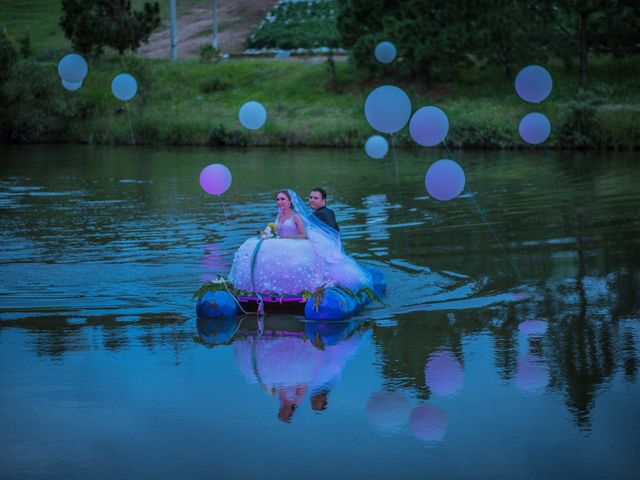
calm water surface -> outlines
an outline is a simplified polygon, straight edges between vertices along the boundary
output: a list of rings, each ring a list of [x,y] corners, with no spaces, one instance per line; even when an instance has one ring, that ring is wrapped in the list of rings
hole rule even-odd
[[[320,150],[238,150],[4,146],[0,151],[0,478],[261,478],[430,478],[634,478],[640,468],[640,389],[638,378],[640,322],[640,169],[634,153],[453,152],[467,173],[469,188],[461,198],[445,203],[428,198],[423,177],[430,162],[447,156],[434,150],[397,152],[397,160],[372,161],[359,152]],[[382,268],[389,288],[383,305],[372,306],[348,322],[318,323],[283,314],[218,321],[196,319],[192,293],[206,280],[228,272],[236,247],[275,217],[274,193],[285,186],[304,194],[318,184],[326,187],[342,228],[345,247],[361,262]],[[199,171],[209,163],[225,163],[233,173],[233,186],[221,199],[205,195],[198,186]]]

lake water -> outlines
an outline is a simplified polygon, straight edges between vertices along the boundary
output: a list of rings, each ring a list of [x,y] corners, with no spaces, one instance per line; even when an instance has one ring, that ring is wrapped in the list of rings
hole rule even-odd
[[[391,478],[634,478],[640,468],[640,386],[638,382],[640,327],[640,174],[637,153],[453,152],[467,174],[468,188],[460,198],[444,203],[429,198],[423,182],[429,164],[448,155],[436,150],[398,151],[396,159],[370,160],[359,151],[250,149],[236,150],[64,146],[0,147],[0,478]],[[315,185],[325,185],[341,226],[346,249],[360,262],[381,268],[388,282],[384,305],[372,305],[350,321],[322,324],[287,315],[267,315],[262,321],[250,316],[227,322],[197,319],[192,294],[203,282],[229,271],[235,248],[276,216],[275,191],[287,186],[304,195]],[[221,198],[208,196],[198,186],[199,171],[209,163],[225,163],[233,173],[233,186]]]

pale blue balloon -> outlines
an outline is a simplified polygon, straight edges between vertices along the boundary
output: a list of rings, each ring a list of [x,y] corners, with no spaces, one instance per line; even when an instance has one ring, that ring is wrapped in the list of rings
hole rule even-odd
[[[378,61],[384,64],[391,63],[395,59],[397,52],[395,45],[393,43],[386,41],[378,43],[375,49],[375,56]]]
[[[64,88],[70,91],[75,91],[82,87],[83,82],[82,81],[74,83],[70,82],[65,81],[67,80],[61,79],[62,84]]]
[[[522,139],[529,144],[539,144],[545,141],[550,136],[551,126],[550,122],[546,116],[540,113],[534,112],[523,117],[519,125],[519,132]]]
[[[375,159],[381,159],[388,153],[389,147],[387,140],[383,137],[378,135],[374,135],[367,140],[365,144],[365,150],[368,156]]]
[[[431,106],[421,108],[415,112],[410,121],[409,130],[411,136],[415,142],[423,146],[434,146],[442,142],[445,138],[448,132],[449,126],[449,122],[445,113],[437,107]]]
[[[70,83],[75,83],[82,82],[88,73],[88,65],[84,58],[78,54],[72,53],[64,56],[60,61],[58,65],[58,73],[62,79]]]
[[[136,95],[138,87],[137,82],[134,77],[129,74],[125,73],[121,73],[114,78],[111,85],[112,92],[116,98],[123,101],[127,101],[131,99]]]
[[[409,98],[403,90],[397,87],[389,85],[385,85],[374,89],[368,96],[365,102],[365,116],[370,125],[376,130],[384,133],[391,134],[401,130],[407,123],[411,115],[411,103]]]
[[[533,103],[538,103],[544,100],[551,93],[553,82],[550,73],[543,67],[536,65],[531,65],[522,69],[517,75],[515,81],[515,89],[519,96],[525,101]]]
[[[442,159],[433,163],[428,170],[425,177],[425,182],[426,188],[429,194],[438,200],[445,201],[455,198],[463,191],[465,184],[465,175],[461,166],[455,161],[448,159]]]
[[[241,106],[239,113],[239,118],[240,122],[245,128],[253,130],[261,128],[267,120],[267,112],[264,106],[260,103],[256,101],[250,101]]]

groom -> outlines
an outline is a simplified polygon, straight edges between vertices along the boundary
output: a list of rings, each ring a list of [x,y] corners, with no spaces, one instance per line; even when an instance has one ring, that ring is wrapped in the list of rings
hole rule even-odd
[[[339,232],[339,227],[336,221],[334,212],[326,206],[326,191],[319,187],[314,187],[309,194],[309,205],[313,210],[315,215],[323,222],[335,230]]]

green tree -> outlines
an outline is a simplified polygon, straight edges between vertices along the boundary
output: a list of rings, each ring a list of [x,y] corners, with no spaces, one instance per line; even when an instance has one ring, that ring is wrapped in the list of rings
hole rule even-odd
[[[0,29],[0,84],[9,77],[10,72],[17,60],[18,54],[14,45],[4,31],[4,29]]]
[[[103,52],[104,47],[112,47],[122,55],[127,49],[136,50],[142,42],[147,40],[150,34],[160,24],[159,6],[157,2],[151,3],[145,2],[141,11],[131,11],[131,0],[62,0],[63,14],[60,20],[60,24],[66,36],[72,43],[75,49],[80,53],[99,55]]]
[[[435,78],[449,78],[459,66],[468,63],[471,59],[468,54],[475,40],[475,26],[477,22],[477,8],[475,3],[457,0],[344,0],[339,3],[337,25],[342,37],[344,46],[351,49],[352,56],[357,66],[373,72],[382,68],[377,63],[373,53],[376,44],[383,39],[388,40],[395,44],[398,52],[398,61],[394,63],[394,69],[402,74],[408,74],[428,82]]]
[[[554,42],[556,54],[568,58],[578,57],[580,68],[580,84],[585,87],[588,83],[588,61],[590,53],[608,53],[620,56],[640,52],[640,2],[629,0],[548,0],[544,2],[534,2],[544,5],[554,13],[554,21],[560,41]]]

